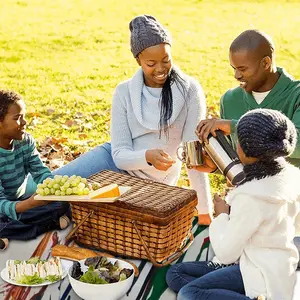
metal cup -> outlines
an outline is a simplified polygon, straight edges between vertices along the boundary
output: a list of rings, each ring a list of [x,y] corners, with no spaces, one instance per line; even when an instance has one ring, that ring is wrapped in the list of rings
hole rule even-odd
[[[178,159],[185,163],[188,167],[200,166],[203,165],[202,154],[202,147],[201,143],[197,140],[192,141],[184,142],[182,146],[178,147],[177,151],[177,155]],[[184,155],[184,157],[180,156],[179,153],[179,149],[183,149]]]

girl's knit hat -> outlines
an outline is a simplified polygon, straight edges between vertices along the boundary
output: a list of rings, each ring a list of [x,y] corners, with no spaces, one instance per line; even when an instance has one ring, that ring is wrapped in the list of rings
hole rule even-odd
[[[297,137],[297,131],[294,125],[287,117],[277,110],[265,109],[256,109],[248,112],[241,117],[237,125],[237,136],[241,147],[247,157],[253,157],[263,159],[272,159],[283,156],[283,157],[291,155],[296,147]]]
[[[145,49],[149,47],[165,43],[171,45],[171,38],[168,32],[153,16],[147,15],[136,16],[130,23],[129,26],[131,33],[130,41],[131,47],[131,51],[135,57]]]

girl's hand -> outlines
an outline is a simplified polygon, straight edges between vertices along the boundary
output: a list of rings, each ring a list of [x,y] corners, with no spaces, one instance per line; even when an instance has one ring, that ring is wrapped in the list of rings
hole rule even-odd
[[[221,198],[218,194],[215,194],[214,197],[214,201],[213,199],[214,206],[215,216],[217,216],[223,213],[229,214],[230,207],[226,202],[226,201]]]
[[[167,153],[160,149],[152,149],[146,151],[146,161],[151,164],[157,169],[163,171],[164,171],[168,170],[176,161]]]

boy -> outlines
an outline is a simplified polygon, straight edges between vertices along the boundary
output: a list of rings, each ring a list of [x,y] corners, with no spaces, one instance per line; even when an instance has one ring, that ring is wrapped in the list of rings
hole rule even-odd
[[[27,175],[31,174],[36,184],[43,182],[44,179],[53,176],[50,171],[42,162],[37,151],[33,137],[25,131],[26,126],[25,113],[25,104],[21,96],[14,92],[8,91],[0,90],[0,249],[5,249],[8,244],[8,239],[23,240],[33,239],[42,233],[56,229],[63,229],[67,227],[70,221],[66,214],[70,216],[69,206],[68,203],[40,201],[34,201],[35,186],[27,185]]]

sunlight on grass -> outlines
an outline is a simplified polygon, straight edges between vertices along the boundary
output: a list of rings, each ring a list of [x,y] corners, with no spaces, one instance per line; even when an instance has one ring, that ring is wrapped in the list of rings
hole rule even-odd
[[[82,112],[92,124],[92,128],[82,128],[82,132],[87,133],[89,142],[85,150],[109,139],[109,119],[110,103],[115,86],[121,81],[130,77],[138,67],[130,53],[128,23],[136,14],[153,14],[171,32],[173,39],[173,59],[184,71],[198,79],[203,86],[207,97],[209,113],[218,114],[219,106],[219,99],[226,90],[236,85],[228,60],[228,48],[232,40],[242,31],[251,28],[257,28],[265,31],[272,36],[277,47],[277,62],[293,75],[299,78],[300,72],[298,57],[300,53],[300,37],[297,33],[300,23],[299,13],[300,5],[297,1],[208,1],[185,0],[145,1],[130,0],[126,1],[81,0],[54,0],[48,1],[36,0],[20,1],[6,0],[0,2],[0,74],[1,88],[16,90],[24,96],[27,103],[27,109],[31,114],[38,113],[40,121],[32,132],[37,140],[42,140],[47,136],[66,136],[77,140],[78,130],[61,127],[67,119],[72,119],[77,112]],[[48,108],[54,109],[55,114],[47,115]]]

